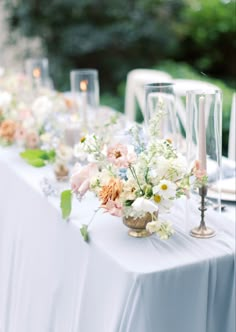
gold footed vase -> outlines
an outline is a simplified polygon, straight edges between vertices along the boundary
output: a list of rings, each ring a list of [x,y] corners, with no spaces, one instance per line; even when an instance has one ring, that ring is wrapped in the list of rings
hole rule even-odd
[[[146,230],[146,225],[150,222],[152,221],[152,216],[150,213],[146,213],[143,217],[136,218],[130,217],[123,217],[123,222],[126,226],[130,228],[128,232],[128,235],[132,237],[138,238],[142,238],[150,236],[151,234],[150,232]]]

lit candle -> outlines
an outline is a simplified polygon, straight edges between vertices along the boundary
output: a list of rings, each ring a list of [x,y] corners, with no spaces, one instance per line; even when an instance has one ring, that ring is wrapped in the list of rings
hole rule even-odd
[[[41,72],[40,68],[36,68],[38,67],[34,68],[33,72],[33,76],[35,79],[39,79],[41,76]]]
[[[82,105],[82,109],[83,125],[83,129],[87,130],[87,87],[88,81],[86,80],[84,80],[80,82],[80,88],[82,92],[81,93]]]
[[[36,88],[38,88],[40,84],[41,76],[41,72],[40,68],[36,67],[33,69],[33,73],[32,73]]]
[[[199,158],[200,166],[201,170],[206,170],[206,134],[205,115],[205,97],[201,96],[199,99]]]

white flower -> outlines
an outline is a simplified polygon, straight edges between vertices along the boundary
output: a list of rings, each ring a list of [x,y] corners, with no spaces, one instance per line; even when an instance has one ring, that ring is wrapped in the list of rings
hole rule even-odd
[[[158,177],[159,179],[164,177],[168,171],[168,170],[170,166],[170,161],[162,156],[160,156],[156,161],[154,158],[154,161],[150,168],[151,168],[150,174],[153,179],[157,178]]]
[[[124,200],[135,200],[136,196],[135,193],[138,188],[137,187],[137,182],[132,178],[131,178],[126,181],[124,181],[123,185],[123,189],[121,195],[121,196]]]
[[[146,229],[151,233],[157,233],[159,236],[161,240],[166,240],[170,238],[174,233],[174,231],[172,227],[172,224],[170,223],[169,222],[156,220],[156,221],[149,222],[146,226]]]
[[[46,132],[48,133],[45,133],[40,136],[40,141],[41,139],[42,143],[49,144],[47,143],[51,143],[52,139],[52,133]]]
[[[154,233],[158,231],[160,227],[160,223],[158,220],[156,221],[149,222],[146,226],[146,228],[150,233]]]
[[[41,125],[43,124],[49,115],[53,110],[53,103],[48,96],[39,96],[34,102],[32,106],[32,111],[35,117],[38,124]]]
[[[183,175],[187,173],[187,168],[188,170],[186,158],[179,154],[177,157],[172,160],[171,166],[175,171],[175,172],[172,177],[172,180],[176,180],[183,176]]]
[[[80,142],[74,146],[74,148],[73,152],[74,156],[82,161],[85,161],[87,158],[87,154],[84,150],[84,148],[83,143]]]
[[[12,100],[12,95],[9,93],[5,91],[3,91],[1,92],[0,90],[0,109],[4,109],[3,110],[7,108],[7,106],[8,108]]]
[[[101,186],[107,185],[110,180],[112,176],[110,172],[106,169],[102,169],[102,171],[97,173],[96,175],[92,177],[90,181],[91,187],[96,188],[97,186],[99,187],[103,187]]]
[[[170,181],[166,180],[161,180],[159,184],[158,185],[153,187],[153,191],[154,195],[158,194],[159,195],[166,199],[173,198],[174,198],[176,194],[176,190],[177,188],[176,184]]]
[[[56,151],[57,158],[61,160],[61,161],[68,162],[72,159],[73,153],[73,152],[72,148],[63,144],[61,144]]]
[[[156,203],[152,201],[144,198],[145,197],[139,197],[133,202],[132,207],[137,211],[143,211],[151,213],[158,211],[158,207]]]

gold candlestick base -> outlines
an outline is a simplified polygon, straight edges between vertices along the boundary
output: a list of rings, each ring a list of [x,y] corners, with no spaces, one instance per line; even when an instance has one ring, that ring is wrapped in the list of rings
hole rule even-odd
[[[201,226],[196,227],[191,230],[190,234],[192,237],[205,239],[213,237],[216,235],[216,232],[212,229],[203,225],[199,225]]]
[[[207,208],[205,206],[205,198],[207,194],[207,185],[206,187],[205,185],[200,188],[199,187],[199,192],[201,199],[199,210],[201,213],[201,221],[199,226],[194,228],[190,231],[190,234],[192,237],[206,239],[213,237],[216,235],[215,231],[209,227],[206,226],[205,219],[205,213],[207,210]]]

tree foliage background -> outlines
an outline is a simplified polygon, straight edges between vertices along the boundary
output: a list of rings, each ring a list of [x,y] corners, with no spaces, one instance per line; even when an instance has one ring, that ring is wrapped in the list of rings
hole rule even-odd
[[[29,37],[39,36],[42,40],[45,55],[49,58],[51,73],[57,89],[69,90],[69,70],[76,68],[98,68],[102,95],[108,102],[112,100],[113,105],[122,110],[124,95],[124,84],[128,70],[135,68],[160,68],[166,59],[172,60],[172,64],[168,68],[165,61],[165,70],[173,70],[173,60],[176,68],[181,66],[181,62],[187,63],[192,66],[195,74],[202,72],[206,75],[222,79],[235,88],[235,79],[236,72],[235,59],[236,40],[235,36],[236,16],[235,0],[49,0],[4,0],[8,14],[8,21],[11,29]],[[230,100],[227,100],[228,105],[225,112],[228,120],[230,108]],[[228,123],[224,133],[227,135]],[[26,58],[33,54],[25,54]],[[226,92],[227,87],[222,85]]]
[[[12,29],[16,29],[26,36],[41,36],[43,43],[44,51],[49,58],[55,80],[59,87],[68,87],[68,82],[64,80],[69,69],[80,67],[95,67],[99,70],[104,90],[114,90],[119,82],[124,79],[129,70],[136,67],[150,67],[157,64],[163,59],[169,58],[189,62],[197,69],[221,77],[232,78],[236,73],[234,58],[236,46],[235,31],[235,1],[223,0],[127,0],[27,0],[5,0],[9,15],[9,22]]]

